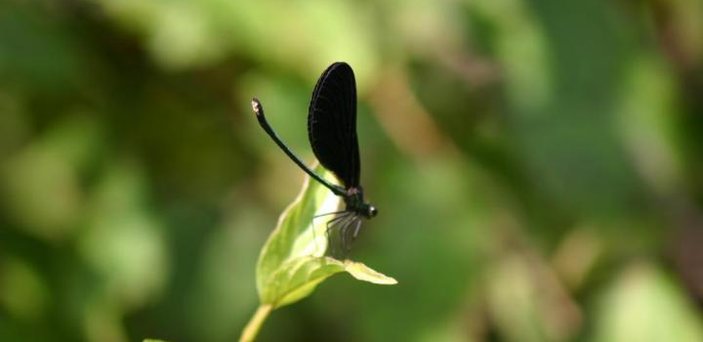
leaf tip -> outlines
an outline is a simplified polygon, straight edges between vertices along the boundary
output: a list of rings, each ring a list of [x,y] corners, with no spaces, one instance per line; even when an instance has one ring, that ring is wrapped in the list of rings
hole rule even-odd
[[[385,275],[370,268],[364,264],[360,262],[356,262],[349,260],[345,260],[344,263],[345,270],[356,279],[380,285],[394,285],[398,283],[396,279]]]

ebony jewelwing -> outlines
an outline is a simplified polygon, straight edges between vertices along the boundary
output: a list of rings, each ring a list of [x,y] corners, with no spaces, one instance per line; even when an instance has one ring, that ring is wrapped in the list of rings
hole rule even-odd
[[[345,203],[345,210],[332,213],[338,215],[326,223],[328,232],[338,226],[342,246],[346,251],[350,250],[347,239],[350,232],[352,240],[358,236],[363,217],[369,219],[377,215],[377,209],[372,205],[364,201],[363,189],[360,183],[360,161],[356,127],[356,107],[357,103],[355,78],[352,68],[345,62],[335,62],[322,73],[313,91],[308,111],[308,137],[314,153],[319,162],[342,182],[341,186],[329,182],[306,166],[281,140],[266,120],[263,107],[257,98],[252,98],[252,107],[260,125],[289,158],[311,177],[326,187],[336,195],[342,197]]]

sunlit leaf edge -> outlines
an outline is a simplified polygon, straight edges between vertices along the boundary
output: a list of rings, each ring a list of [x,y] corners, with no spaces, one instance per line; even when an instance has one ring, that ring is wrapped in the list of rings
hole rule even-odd
[[[261,298],[264,291],[264,287],[270,277],[288,260],[296,256],[293,249],[296,241],[303,233],[313,234],[309,230],[316,210],[326,198],[330,198],[338,203],[339,199],[317,182],[311,182],[309,177],[306,177],[300,192],[289,206],[280,215],[275,228],[269,236],[260,253],[257,265],[257,288]],[[312,169],[325,177],[326,170],[320,166],[314,165]],[[326,246],[320,246],[321,250],[317,254],[321,256]],[[325,244],[320,241],[320,245]]]

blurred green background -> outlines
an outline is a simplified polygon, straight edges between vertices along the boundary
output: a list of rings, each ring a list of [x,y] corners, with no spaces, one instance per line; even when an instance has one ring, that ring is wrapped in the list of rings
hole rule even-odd
[[[284,1],[4,0],[0,2],[0,341],[136,341],[149,337],[181,341],[234,341],[257,306],[254,272],[259,251],[279,214],[300,188],[304,174],[281,153],[258,126],[248,103],[252,96],[260,97],[277,132],[308,162],[314,161],[306,133],[307,104],[317,77],[332,61],[348,61],[356,70],[359,99],[358,129],[362,160],[362,177],[367,196],[381,214],[366,224],[352,257],[399,280],[398,286],[378,287],[338,275],[322,284],[310,298],[272,313],[259,337],[266,341],[703,341],[703,2],[695,0],[587,1],[532,0]]]

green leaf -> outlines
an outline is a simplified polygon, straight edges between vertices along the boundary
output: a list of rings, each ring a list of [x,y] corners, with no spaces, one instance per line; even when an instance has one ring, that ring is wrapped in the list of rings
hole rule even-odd
[[[270,305],[275,308],[295,302],[309,295],[325,279],[337,273],[346,271],[357,279],[378,284],[396,284],[395,280],[371,269],[364,264],[347,260],[341,261],[324,255],[327,248],[326,223],[335,216],[329,215],[315,218],[315,216],[337,211],[342,201],[328,189],[317,182],[311,182],[308,176],[299,195],[280,216],[277,226],[269,237],[261,252],[257,267],[257,287],[261,303]],[[334,177],[320,165],[313,169],[327,179]]]
[[[309,295],[317,285],[331,275],[344,271],[343,263],[332,258],[326,257],[304,257],[296,258],[284,263],[269,279],[267,290],[261,302],[273,304],[278,307],[292,303]]]

